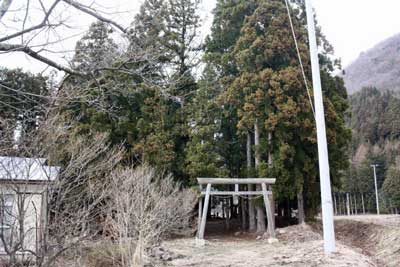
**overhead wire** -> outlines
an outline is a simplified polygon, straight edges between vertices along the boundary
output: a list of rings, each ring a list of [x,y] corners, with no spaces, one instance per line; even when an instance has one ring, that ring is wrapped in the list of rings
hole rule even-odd
[[[308,85],[307,78],[305,72],[304,65],[302,60],[298,43],[292,19],[290,10],[290,6],[288,0],[284,0],[285,2],[289,20],[289,22],[296,49],[301,70],[308,96],[310,104],[314,117],[315,119],[315,113],[313,103],[311,96],[311,91]]]

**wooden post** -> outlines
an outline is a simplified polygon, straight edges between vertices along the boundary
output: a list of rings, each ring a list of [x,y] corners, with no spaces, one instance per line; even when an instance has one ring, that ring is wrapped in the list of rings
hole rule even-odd
[[[271,222],[273,226],[273,229],[275,229],[275,204],[273,192],[272,185],[270,188],[271,194],[268,195],[270,202],[271,211],[272,215],[272,220]]]
[[[203,208],[202,204],[203,204],[202,202],[203,198],[201,194],[203,187],[202,185],[199,185],[200,193],[199,203],[197,204],[199,204],[198,211],[198,222],[197,229],[198,227],[197,233],[197,237],[199,237],[200,228],[202,215],[202,208]]]
[[[338,193],[338,201],[339,215],[342,215],[341,203],[340,198],[340,193]]]
[[[254,143],[255,149],[254,153],[255,163],[255,168],[258,173],[259,169],[261,162],[260,140],[260,131],[258,123],[258,119],[256,119],[254,123]],[[256,205],[257,223],[257,232],[264,232],[266,228],[265,223],[265,216],[264,209],[260,206]],[[256,185],[256,190],[260,190],[261,189],[259,184]]]
[[[347,215],[350,216],[350,206],[349,193],[346,193],[346,198],[347,202],[346,200],[347,210]]]
[[[270,235],[270,237],[275,238],[275,232],[273,222],[273,216],[270,203],[267,192],[267,187],[265,183],[262,183],[262,189],[264,201],[268,222],[268,231]]]
[[[202,210],[203,206],[202,204],[203,198],[204,197],[200,196],[199,203],[198,218],[198,225],[197,236],[199,239],[200,228],[202,217]]]
[[[211,184],[207,184],[206,193],[205,197],[204,206],[202,214],[201,224],[198,238],[200,239],[204,239],[204,235],[206,222],[208,209],[210,197],[211,188]]]

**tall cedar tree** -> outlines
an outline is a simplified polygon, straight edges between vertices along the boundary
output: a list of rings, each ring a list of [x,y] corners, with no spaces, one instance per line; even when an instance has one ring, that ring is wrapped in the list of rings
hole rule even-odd
[[[199,155],[195,156],[189,155],[187,160],[189,165],[203,165],[203,169],[208,166],[198,159],[208,157],[209,150],[213,156],[212,162],[218,162],[218,166],[225,170],[223,173],[231,177],[239,177],[246,174],[241,173],[241,165],[243,160],[245,160],[243,141],[236,131],[237,117],[236,106],[221,101],[220,97],[238,71],[229,51],[232,51],[238,37],[245,18],[253,13],[256,7],[256,1],[238,0],[219,0],[213,12],[214,16],[211,33],[206,39],[204,48],[205,52],[204,57],[205,66],[206,65],[196,100],[206,102],[202,105],[209,108],[197,111],[199,115],[196,117],[208,117],[208,124],[199,124],[195,126],[198,128],[205,128],[205,130],[198,130],[203,132],[211,129],[216,128],[216,132],[208,131],[208,137],[203,136],[202,143],[206,139],[215,144],[209,147],[208,151],[198,144],[190,143],[196,148],[190,148],[190,152]],[[216,171],[208,174],[215,176],[221,175],[221,173]],[[194,178],[202,173],[191,173],[192,178]],[[209,98],[204,98],[205,94]],[[217,138],[219,142],[215,142]]]
[[[225,91],[221,98],[225,109],[234,113],[225,112],[230,121],[237,125],[237,129],[233,129],[239,143],[243,143],[242,134],[251,130],[256,119],[262,124],[260,151],[262,163],[258,171],[258,175],[272,175],[279,177],[275,192],[280,202],[295,199],[298,192],[303,192],[306,201],[307,213],[310,216],[315,213],[319,200],[318,172],[315,130],[315,125],[297,61],[297,57],[288,22],[287,12],[282,1],[221,1],[217,3],[212,33],[207,42],[205,58],[214,68]],[[347,168],[347,159],[343,156],[351,133],[344,127],[344,113],[347,108],[346,95],[342,81],[338,78],[333,78],[330,73],[335,63],[330,60],[331,47],[320,34],[319,43],[324,49],[320,57],[323,68],[322,76],[326,98],[325,103],[327,118],[329,149],[331,154],[332,177],[338,185],[341,170]],[[309,65],[305,21],[305,17],[300,5],[299,9],[293,8],[295,28],[304,64]],[[238,25],[245,16],[249,16],[240,32],[240,36],[232,37],[231,35],[240,31],[236,28],[229,28],[225,26]],[[267,155],[269,150],[273,152],[273,169],[266,168]],[[273,133],[272,143],[268,145],[268,133]],[[236,11],[237,17],[231,18],[229,11]],[[244,169],[243,157],[237,165]],[[221,40],[232,41],[225,45]],[[239,150],[243,151],[243,145],[238,145]],[[306,74],[310,75],[309,69]]]
[[[236,128],[237,120],[237,111],[235,106],[225,102],[220,97],[238,73],[235,61],[232,58],[231,52],[238,38],[245,18],[253,13],[257,5],[256,1],[240,0],[219,0],[213,12],[214,18],[210,35],[206,37],[203,60],[205,64],[205,68],[194,103],[205,108],[198,109],[194,105],[196,125],[191,132],[187,158],[187,168],[193,170],[190,174],[192,178],[204,175],[218,177],[247,177],[251,174],[251,170],[242,168],[242,162],[246,160],[245,147],[243,136],[238,135]],[[250,230],[255,230],[255,215],[253,202],[249,201]],[[246,209],[242,200],[241,211]],[[243,228],[247,224],[244,217]],[[202,123],[197,123],[198,119]]]

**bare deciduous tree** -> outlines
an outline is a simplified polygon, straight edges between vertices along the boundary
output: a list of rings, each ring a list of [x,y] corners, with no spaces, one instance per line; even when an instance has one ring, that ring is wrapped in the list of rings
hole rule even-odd
[[[67,39],[75,35],[60,37],[60,29],[73,28],[73,26],[68,24],[61,14],[71,7],[86,15],[110,25],[119,31],[124,35],[127,33],[127,29],[115,21],[105,16],[95,8],[93,3],[86,5],[78,1],[66,0],[53,0],[48,3],[41,0],[24,1],[22,5],[12,1],[8,0],[0,1],[0,19],[3,18],[1,27],[4,29],[4,36],[0,37],[0,52],[6,53],[21,52],[58,70],[63,71],[68,74],[84,75],[65,64],[61,64],[56,58],[51,58],[56,53],[51,46],[57,43],[61,43]],[[10,7],[14,3],[16,3],[14,13],[18,12],[19,15],[12,19],[6,19]]]
[[[129,168],[117,170],[113,172],[110,178],[110,201],[109,216],[112,222],[113,228],[118,237],[118,242],[123,252],[123,266],[129,267],[138,266],[143,266],[145,251],[161,241],[162,237],[177,229],[188,226],[190,214],[195,206],[197,195],[189,189],[185,190],[181,190],[179,184],[173,181],[171,176],[163,177],[152,168],[143,164],[135,169]]]
[[[6,210],[7,205],[3,205],[1,210],[9,212],[1,218],[6,220],[7,231],[0,231],[0,242],[12,265],[22,260],[29,260],[37,266],[55,266],[58,259],[70,250],[78,249],[82,246],[84,241],[91,240],[100,233],[99,218],[103,217],[102,209],[109,197],[107,183],[102,179],[113,170],[120,161],[124,152],[120,147],[109,147],[107,134],[95,135],[93,139],[82,138],[70,139],[65,138],[67,129],[55,124],[60,119],[53,118],[42,124],[38,132],[33,133],[29,142],[19,143],[10,147],[9,143],[2,146],[1,154],[9,156],[0,158],[0,193],[3,204],[11,203],[10,209]],[[57,157],[60,153],[68,155],[61,167],[50,167],[46,164],[54,161],[59,163]],[[39,194],[41,199],[36,198]],[[58,150],[62,146],[62,151]]]

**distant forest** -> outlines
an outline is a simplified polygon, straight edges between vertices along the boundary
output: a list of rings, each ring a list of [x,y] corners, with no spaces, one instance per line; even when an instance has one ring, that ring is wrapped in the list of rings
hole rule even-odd
[[[382,91],[376,88],[365,88],[349,97],[351,110],[348,115],[347,124],[352,130],[352,143],[350,152],[352,160],[352,166],[345,180],[343,189],[352,192],[360,192],[371,193],[374,191],[373,184],[373,171],[370,164],[378,164],[377,173],[378,187],[383,196],[394,202],[399,203],[399,189],[400,175],[398,170],[400,162],[400,101],[399,94],[390,90],[386,91]]]

